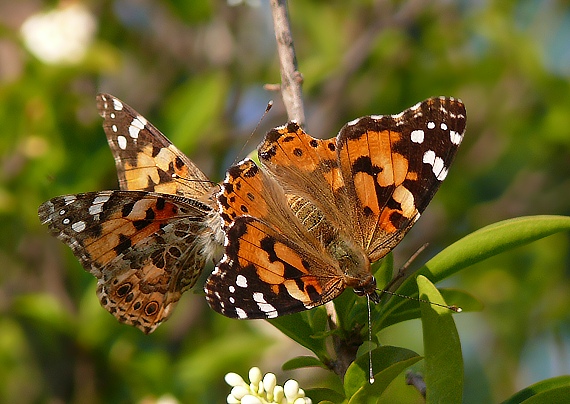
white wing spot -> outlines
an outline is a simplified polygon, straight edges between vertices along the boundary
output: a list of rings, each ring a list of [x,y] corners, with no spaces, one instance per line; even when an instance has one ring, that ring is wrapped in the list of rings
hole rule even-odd
[[[132,138],[138,138],[140,130],[144,129],[145,124],[147,123],[146,119],[141,116],[137,116],[139,117],[134,118],[129,127],[129,133]]]
[[[231,304],[235,304],[235,300],[234,297],[230,296],[229,300]]]
[[[112,131],[116,133],[118,130],[117,126],[113,124],[111,127]]]
[[[92,216],[97,215],[101,213],[103,209],[103,203],[96,203],[96,201],[94,201],[94,202],[89,208],[89,214],[94,215]]]
[[[447,130],[448,128],[448,126],[444,123],[443,122],[440,124],[440,128],[443,130]]]
[[[66,212],[65,208],[64,210],[63,208],[61,211],[60,209],[59,215],[64,215]]]
[[[247,316],[246,312],[242,309],[238,307],[235,307],[236,314],[237,314],[240,319],[246,319],[247,317]]]
[[[118,145],[120,149],[125,150],[127,146],[127,140],[124,136],[120,135],[122,136],[118,136],[117,139]]]
[[[233,293],[231,294],[235,293],[235,287],[232,285],[230,285],[228,289],[230,293]]]
[[[117,111],[119,111],[123,109],[123,104],[117,99],[113,99],[114,109]]]
[[[446,177],[448,173],[448,172],[447,168],[443,167],[443,168],[439,174],[438,173],[437,178],[439,181],[443,181]]]
[[[257,292],[253,294],[253,298],[254,300],[257,304],[260,310],[264,313],[270,318],[275,317],[277,313],[277,311],[274,306],[266,302],[263,293]]]
[[[433,166],[433,171],[436,176],[438,176],[444,168],[444,162],[442,158],[438,157],[436,157]]]
[[[247,288],[248,287],[247,280],[244,276],[240,274],[236,278],[236,285],[243,288]]]
[[[65,198],[64,199],[65,205],[68,205],[76,201],[77,197],[74,195],[67,195],[63,197]]]
[[[434,129],[435,127],[435,123],[431,121],[427,123],[427,128],[430,129]]]
[[[462,135],[456,131],[451,130],[450,133],[450,139],[453,144],[458,145],[462,142]]]
[[[432,166],[432,171],[436,177],[439,181],[443,181],[447,174],[447,170],[444,165],[444,162],[442,158],[436,156],[434,151],[428,150],[423,157],[423,162]]]
[[[347,124],[348,126],[352,126],[356,124],[360,121],[361,118],[356,118],[358,119],[355,119],[351,121],[350,120]]]
[[[110,118],[115,119],[116,117],[115,113],[113,112],[110,113]]]
[[[105,195],[100,195],[95,198],[93,202],[93,204],[101,204],[105,203],[109,200],[111,195],[109,194],[103,194]]]
[[[433,166],[435,159],[435,152],[431,150],[429,150],[423,154],[423,163],[429,164]]]
[[[64,225],[68,225],[70,223],[70,219],[69,218],[65,218],[62,222]]]
[[[74,231],[78,233],[83,231],[86,227],[86,223],[83,221],[78,221],[80,222],[73,223],[72,226],[71,226]]]
[[[420,129],[421,130],[415,130],[411,132],[411,138],[412,142],[420,144],[423,143],[424,139],[424,131]]]

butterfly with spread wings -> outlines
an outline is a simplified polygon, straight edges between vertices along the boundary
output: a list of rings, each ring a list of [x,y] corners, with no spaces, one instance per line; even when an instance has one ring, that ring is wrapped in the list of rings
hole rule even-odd
[[[210,182],[194,163],[179,150],[157,129],[133,109],[109,94],[99,94],[96,99],[99,112],[104,119],[104,129],[115,160],[121,190],[96,192],[56,197],[40,205],[38,213],[42,223],[47,224],[51,233],[70,247],[85,269],[98,279],[97,295],[101,304],[121,322],[135,326],[147,334],[153,332],[159,324],[168,318],[183,292],[193,287],[208,260],[212,260],[221,248],[223,240],[221,222],[214,196],[219,186]]]

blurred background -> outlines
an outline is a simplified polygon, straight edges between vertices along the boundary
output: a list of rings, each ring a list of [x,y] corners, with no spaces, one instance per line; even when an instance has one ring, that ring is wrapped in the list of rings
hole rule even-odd
[[[169,402],[200,403],[223,402],[230,389],[222,380],[229,370],[244,375],[253,364],[278,375],[279,384],[294,376],[304,389],[334,385],[334,377],[321,370],[280,372],[281,363],[297,355],[306,353],[264,321],[239,322],[211,312],[201,294],[186,293],[171,319],[150,336],[118,322],[97,303],[95,278],[83,270],[68,248],[50,236],[37,217],[37,206],[56,195],[118,188],[114,164],[95,105],[95,94],[101,90],[119,97],[153,122],[214,181],[222,180],[226,168],[252,151],[268,129],[287,120],[279,94],[266,91],[262,86],[280,81],[269,2],[262,0],[134,0],[76,1],[0,0],[0,402],[34,403]],[[448,177],[420,221],[393,253],[398,267],[422,244],[429,241],[429,249],[416,260],[418,266],[449,244],[489,223],[522,215],[570,213],[570,4],[566,1],[437,1],[419,0],[319,1],[295,0],[289,8],[300,71],[303,75],[308,131],[315,137],[332,138],[344,123],[362,115],[396,113],[432,95],[461,97],[468,110],[467,134]],[[531,383],[570,372],[570,262],[568,234],[558,234],[469,267],[445,283],[469,291],[485,305],[483,312],[455,315],[465,358],[465,403],[498,402]],[[379,340],[422,352],[420,321],[412,321],[384,330]],[[401,376],[390,389],[401,390],[402,402],[422,402]],[[255,133],[249,137],[270,99],[276,104]]]

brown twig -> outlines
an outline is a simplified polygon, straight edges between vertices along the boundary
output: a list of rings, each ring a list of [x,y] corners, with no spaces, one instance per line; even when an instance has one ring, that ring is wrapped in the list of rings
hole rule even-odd
[[[302,95],[302,76],[297,69],[297,64],[289,20],[286,0],[271,0],[271,5],[278,53],[280,62],[281,80],[281,85],[280,87],[284,104],[286,108],[289,120],[295,120],[301,127],[305,127],[305,120],[304,107]]]
[[[288,14],[286,0],[271,0],[271,4],[281,72],[281,83],[279,87],[287,112],[289,120],[295,120],[301,127],[305,127],[305,117],[301,86],[302,82],[302,77],[298,70]],[[333,336],[333,347],[336,357],[327,365],[343,379],[349,365],[354,361],[358,347],[362,343],[359,331],[350,337]],[[326,305],[329,326],[332,331],[338,328],[338,321],[333,303],[329,301]],[[269,90],[276,90],[276,86],[265,86]]]

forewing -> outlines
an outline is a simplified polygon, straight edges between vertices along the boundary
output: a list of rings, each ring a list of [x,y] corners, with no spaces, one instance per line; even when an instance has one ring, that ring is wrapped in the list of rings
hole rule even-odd
[[[190,198],[204,200],[210,195],[213,185],[197,166],[168,140],[163,134],[142,116],[129,106],[110,94],[98,94],[97,99],[97,106],[100,114],[104,119],[103,126],[111,149],[114,156],[121,190],[139,190],[184,196]]]
[[[120,321],[134,326],[149,334],[169,316],[172,309],[184,291],[192,287],[203,268],[206,260],[211,257],[215,249],[213,235],[216,230],[211,227],[212,210],[210,206],[193,200],[173,196],[143,192],[107,191],[57,197],[41,205],[39,209],[39,216],[42,223],[47,224],[51,233],[70,247],[85,269],[98,279],[98,296],[102,305]]]
[[[439,97],[426,100],[397,115],[387,116],[368,116],[352,121],[342,128],[337,138],[337,147],[341,172],[352,206],[351,211],[356,213],[353,219],[355,228],[360,231],[357,240],[367,252],[372,262],[381,258],[397,244],[420,216],[445,178],[450,165],[463,138],[466,120],[464,104],[456,99]]]

